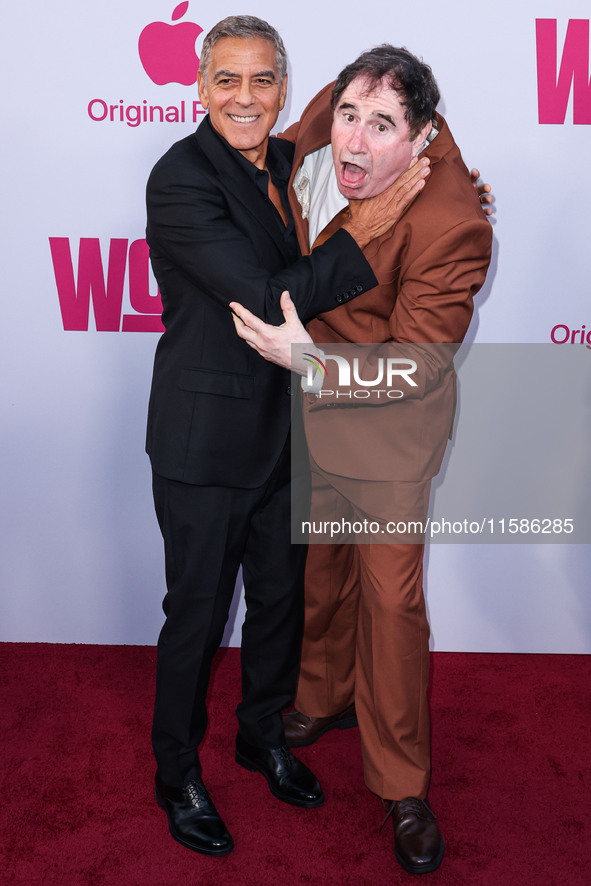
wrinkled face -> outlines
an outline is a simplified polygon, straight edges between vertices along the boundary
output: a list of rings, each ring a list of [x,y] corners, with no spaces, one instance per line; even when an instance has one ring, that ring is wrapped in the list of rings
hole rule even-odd
[[[272,43],[262,38],[241,38],[227,37],[219,40],[213,47],[206,82],[199,71],[198,76],[198,86],[200,99],[204,108],[209,108],[210,120],[214,128],[235,148],[261,169],[265,164],[268,136],[285,102],[287,75],[280,81],[276,58],[276,50]]]
[[[368,83],[365,77],[359,76],[352,81],[343,93],[334,112],[331,138],[333,157],[339,190],[347,199],[360,199],[380,194],[405,170],[424,144],[431,127],[430,123],[426,124],[414,140],[410,140],[410,128],[405,119],[405,109],[396,92],[382,81],[372,92],[367,92]]]

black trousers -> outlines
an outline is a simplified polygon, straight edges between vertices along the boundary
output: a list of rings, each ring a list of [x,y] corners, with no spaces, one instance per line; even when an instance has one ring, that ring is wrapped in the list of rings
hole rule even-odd
[[[158,640],[156,694],[152,736],[153,747],[161,779],[169,785],[179,787],[201,771],[197,749],[206,731],[207,715],[205,700],[213,656],[221,641],[232,598],[238,570],[242,563],[246,610],[241,643],[242,699],[236,710],[241,737],[255,746],[270,748],[284,744],[281,711],[293,700],[297,682],[303,625],[303,582],[306,546],[290,544],[290,457],[288,444],[265,485],[254,489],[195,486],[153,475],[155,509],[164,539],[167,593],[162,604],[166,619]]]

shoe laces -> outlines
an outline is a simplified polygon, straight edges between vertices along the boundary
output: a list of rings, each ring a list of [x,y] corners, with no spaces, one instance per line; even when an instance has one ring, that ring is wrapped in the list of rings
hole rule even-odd
[[[394,813],[401,819],[410,814],[414,815],[424,820],[435,820],[429,806],[425,802],[413,797],[407,797],[400,801],[391,801],[384,819],[380,827],[379,834],[388,820]],[[383,801],[385,806],[388,801]]]
[[[293,763],[294,759],[293,753],[291,751],[286,745],[278,747],[278,754],[281,758],[281,760],[287,767],[291,767]]]
[[[209,796],[205,787],[202,783],[195,781],[190,781],[185,786],[185,790],[191,803],[194,807],[198,808],[209,802]]]

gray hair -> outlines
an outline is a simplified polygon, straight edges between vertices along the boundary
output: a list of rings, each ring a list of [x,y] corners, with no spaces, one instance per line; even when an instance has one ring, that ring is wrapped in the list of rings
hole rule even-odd
[[[256,17],[248,15],[237,15],[228,17],[216,24],[208,33],[203,41],[200,62],[200,69],[202,76],[206,81],[213,48],[217,41],[223,38],[230,37],[243,39],[252,38],[261,38],[269,42],[274,46],[276,53],[276,62],[279,73],[280,81],[284,78],[287,68],[287,55],[282,39],[277,31],[265,21]]]

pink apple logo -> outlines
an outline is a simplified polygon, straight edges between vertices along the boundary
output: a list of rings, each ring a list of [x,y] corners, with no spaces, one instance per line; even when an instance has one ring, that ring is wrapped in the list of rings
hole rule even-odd
[[[147,74],[154,83],[161,85],[174,82],[189,86],[196,82],[199,60],[195,49],[196,39],[203,30],[198,24],[191,22],[170,25],[164,22],[152,22],[143,29],[139,37],[138,46],[141,62]],[[177,21],[185,15],[190,3],[186,0],[176,7],[172,15],[172,21]]]

